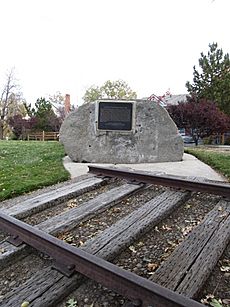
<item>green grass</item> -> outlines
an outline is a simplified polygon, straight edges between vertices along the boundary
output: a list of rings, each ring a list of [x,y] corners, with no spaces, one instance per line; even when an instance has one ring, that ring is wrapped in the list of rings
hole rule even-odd
[[[221,174],[227,178],[230,183],[230,152],[216,152],[209,149],[197,148],[187,148],[186,147],[185,152],[193,155],[199,159],[200,160],[207,164]]]
[[[0,201],[20,195],[45,186],[51,185],[69,179],[69,174],[63,167],[62,159],[64,156],[64,148],[60,143],[52,141],[53,142],[19,141],[0,141]]]

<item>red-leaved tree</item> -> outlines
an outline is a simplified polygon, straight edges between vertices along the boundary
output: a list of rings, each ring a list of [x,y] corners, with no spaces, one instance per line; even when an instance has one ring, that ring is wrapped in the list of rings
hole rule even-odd
[[[7,121],[13,132],[16,139],[25,138],[26,134],[26,132],[31,130],[35,129],[36,126],[38,121],[36,117],[32,116],[31,118],[25,119],[21,114],[17,114],[12,117],[9,118],[8,121]]]
[[[204,99],[197,101],[192,98],[187,100],[189,102],[182,102],[175,106],[175,105],[168,106],[167,109],[170,115],[176,124],[180,128],[184,128],[189,130],[197,146],[199,138],[207,137],[213,135],[224,133],[230,129],[230,117],[225,114],[219,110],[215,103]]]

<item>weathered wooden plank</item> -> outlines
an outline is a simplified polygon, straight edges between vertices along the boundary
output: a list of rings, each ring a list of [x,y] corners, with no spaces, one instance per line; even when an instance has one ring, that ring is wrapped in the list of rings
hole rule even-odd
[[[171,211],[181,204],[189,196],[190,192],[172,191],[165,191],[128,216],[122,219],[123,222],[118,222],[88,242],[83,249],[88,252],[94,254],[107,260],[113,258],[125,247],[138,237],[138,235],[142,234],[161,220]],[[14,307],[18,306],[15,301],[15,297],[19,297],[29,301],[31,307],[50,306],[54,306],[75,289],[84,280],[79,273],[68,279],[57,272],[53,278],[53,273],[49,275],[50,268],[47,268],[26,282],[24,286],[17,289],[8,295],[4,301],[5,307]],[[34,292],[29,288],[31,284],[39,284],[39,292]]]
[[[76,226],[81,222],[87,220],[91,217],[113,206],[121,201],[125,197],[126,197],[132,193],[139,190],[143,185],[128,184],[124,184],[124,185],[114,188],[107,192],[97,196],[93,199],[88,201],[88,202],[81,205],[68,211],[49,219],[37,225],[39,229],[52,234],[56,234],[59,232],[66,231],[70,230]]]
[[[158,223],[166,216],[187,199],[190,194],[189,192],[167,190],[153,199],[148,202],[140,208],[136,210],[113,225],[100,234],[95,238],[93,238],[87,242],[82,248],[88,252],[96,255],[100,257],[105,259],[109,259],[113,257],[123,249],[127,247],[127,245],[131,243],[146,232],[152,227]]]
[[[59,188],[53,191],[47,192],[37,196],[24,201],[8,209],[3,210],[4,213],[13,216],[17,218],[24,218],[41,211],[45,209],[53,206],[63,201],[79,195],[83,193],[91,190],[100,185],[104,181],[102,178],[92,177],[79,182],[73,183]]]
[[[227,219],[222,221],[217,231],[213,235],[208,242],[197,259],[193,266],[189,270],[181,283],[176,290],[177,292],[192,298],[195,297],[201,287],[202,287],[209,276],[211,271],[213,270],[218,261],[225,249],[227,245],[230,240],[230,216],[228,216]]]
[[[69,211],[54,217],[35,226],[41,230],[45,231],[49,233],[55,234],[61,231],[70,230],[74,227],[81,222],[91,218],[92,216],[97,214],[113,206],[119,202],[125,197],[132,193],[137,191],[143,187],[143,184],[138,185],[136,184],[124,184],[124,185],[114,188],[106,192],[99,195],[93,199],[87,202],[76,208],[70,209]],[[25,254],[25,245],[18,247],[16,247],[11,244],[7,242],[3,242],[5,243],[0,244],[0,248],[5,252],[2,254],[0,254],[0,269],[10,264],[10,262],[14,260],[16,256],[22,258]]]
[[[192,297],[196,294],[197,289],[202,285],[221,255],[227,244],[230,238],[229,229],[230,203],[222,200],[217,204],[213,210],[208,213],[202,223],[199,224],[188,236],[186,240],[181,243],[155,273],[151,278],[151,280],[174,291],[177,291],[185,295]]]
[[[82,280],[81,275],[75,275],[71,278],[67,278],[57,271],[50,268],[43,270],[32,278],[32,282],[28,281],[19,288],[14,290],[15,295],[9,294],[6,299],[3,300],[3,306],[8,307],[17,307],[25,300],[30,302],[30,306],[35,306],[39,307],[44,306],[50,306],[49,302],[55,301],[55,292],[60,290],[56,288],[57,286],[61,289],[64,287],[67,292],[71,292],[81,284]],[[51,296],[46,298],[44,302],[42,298],[44,293],[46,293],[48,290]],[[51,279],[53,282],[52,284],[50,283]]]

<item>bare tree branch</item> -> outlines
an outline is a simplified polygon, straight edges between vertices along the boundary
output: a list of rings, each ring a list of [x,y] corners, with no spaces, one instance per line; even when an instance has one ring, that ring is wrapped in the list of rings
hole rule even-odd
[[[12,68],[6,75],[6,81],[3,87],[3,89],[1,93],[0,104],[0,139],[3,139],[4,133],[4,127],[11,108],[14,112],[17,109],[13,108],[14,104],[16,106],[18,101],[21,100],[21,96],[19,92],[19,88],[16,82],[14,68]]]

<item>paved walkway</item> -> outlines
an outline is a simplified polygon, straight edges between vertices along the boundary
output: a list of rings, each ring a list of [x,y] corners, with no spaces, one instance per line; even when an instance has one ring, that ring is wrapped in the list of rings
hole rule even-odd
[[[70,172],[72,178],[88,173],[88,165],[107,166],[120,167],[128,169],[131,168],[131,169],[156,172],[160,175],[161,174],[169,174],[181,176],[198,177],[203,177],[212,180],[223,181],[227,181],[224,177],[220,175],[210,167],[193,156],[188,154],[184,154],[182,161],[178,162],[151,163],[129,164],[115,164],[117,165],[112,164],[80,163],[72,162],[68,156],[63,159],[64,166],[66,170]]]

